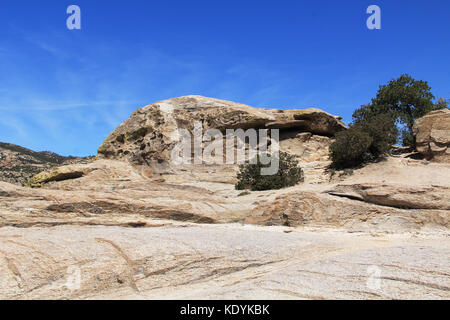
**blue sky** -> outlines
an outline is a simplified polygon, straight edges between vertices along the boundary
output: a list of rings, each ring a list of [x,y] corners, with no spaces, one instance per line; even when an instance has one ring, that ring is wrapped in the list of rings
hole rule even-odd
[[[156,101],[189,94],[197,94],[244,103],[257,107],[297,108],[316,107],[341,116],[348,122],[354,109],[367,102],[375,96],[378,86],[403,73],[410,73],[414,78],[429,81],[434,96],[450,98],[450,1],[436,0],[307,1],[219,0],[198,1],[102,0],[41,1],[2,0],[0,7],[0,141],[15,143],[36,150],[50,150],[65,155],[93,155],[106,136],[136,109]],[[66,27],[66,8],[73,3],[81,7],[82,29],[69,31]],[[368,30],[366,26],[366,8],[373,3],[381,7],[382,30]]]

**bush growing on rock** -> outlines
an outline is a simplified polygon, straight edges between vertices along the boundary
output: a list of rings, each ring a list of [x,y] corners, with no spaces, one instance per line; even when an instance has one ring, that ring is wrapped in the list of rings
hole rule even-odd
[[[338,169],[350,168],[355,167],[370,160],[374,160],[388,153],[392,146],[397,141],[398,132],[394,121],[389,115],[381,114],[376,114],[353,122],[348,130],[338,133],[335,140],[330,147],[330,155],[333,162],[333,166]]]
[[[372,142],[369,148],[369,151],[372,157],[377,158],[384,155],[388,153],[397,140],[398,134],[398,130],[393,119],[388,115],[384,114],[374,115],[373,117],[362,122],[355,122],[355,126],[359,127],[363,131],[367,133],[372,139]]]
[[[336,136],[336,140],[330,145],[330,154],[334,167],[338,169],[349,168],[354,167],[370,159],[369,149],[373,141],[369,134],[361,129],[360,127],[350,127],[347,131],[339,132]]]
[[[448,102],[444,99],[440,99],[435,103],[431,102],[434,98],[430,87],[426,81],[416,80],[407,74],[403,74],[399,78],[391,80],[388,84],[380,86],[376,96],[369,105],[365,105],[355,111],[353,115],[354,122],[365,122],[378,115],[384,115],[390,117],[395,124],[398,124],[401,129],[401,141],[404,146],[415,147],[415,141],[412,130],[415,120],[423,116],[432,111],[442,109],[448,107]]]
[[[245,190],[258,191],[279,189],[292,186],[304,181],[303,170],[298,166],[298,162],[293,155],[285,152],[279,152],[279,167],[278,172],[274,175],[261,175],[261,169],[270,166],[262,164],[259,155],[257,156],[256,163],[247,163],[240,166],[240,170],[237,176],[238,182],[235,187],[238,190]]]
[[[399,135],[404,146],[415,148],[416,142],[412,130],[415,120],[434,110],[447,108],[449,102],[441,98],[436,103],[432,102],[434,97],[427,82],[415,80],[409,74],[404,74],[385,85],[380,86],[376,96],[369,104],[362,106],[353,113],[353,120],[348,131],[336,134],[336,141],[330,146],[330,154],[334,167],[338,169],[355,167],[369,160],[374,160],[388,153],[392,147],[397,142]]]

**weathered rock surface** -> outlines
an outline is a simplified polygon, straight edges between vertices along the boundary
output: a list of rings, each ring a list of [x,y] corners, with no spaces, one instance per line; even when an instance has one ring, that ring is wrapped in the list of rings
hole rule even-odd
[[[374,299],[450,299],[450,274],[448,269],[450,258],[448,235],[431,233],[397,235],[349,233],[335,229],[325,229],[244,226],[236,225],[193,225],[188,223],[167,225],[161,221],[146,228],[136,228],[93,226],[67,226],[23,228],[2,228],[0,238],[0,299]]]
[[[346,128],[345,124],[338,118],[318,109],[294,110],[259,109],[237,103],[198,96],[187,96],[158,102],[137,110],[130,117],[108,136],[98,151],[101,156],[113,159],[125,159],[134,164],[146,164],[150,166],[170,160],[172,150],[181,138],[178,129],[186,129],[192,132],[194,128],[194,121],[202,122],[203,130],[216,129],[223,131],[227,129],[246,129],[250,128],[259,129],[279,129],[285,133],[295,133],[306,132],[326,136],[332,136],[337,132]]]
[[[450,188],[445,186],[411,186],[388,184],[367,183],[365,184],[351,184],[347,185],[343,184],[338,185],[328,192],[328,194],[353,199],[385,206],[410,209],[435,209],[450,210]]]
[[[413,129],[414,134],[416,138],[416,146],[418,151],[424,155],[427,159],[439,162],[450,162],[450,109],[443,109],[441,110],[433,111],[429,113],[415,122]]]
[[[331,163],[329,156],[329,148],[333,140],[332,138],[313,134],[309,132],[303,132],[297,133],[296,131],[290,132],[280,132],[280,149],[296,156],[299,162],[299,166],[303,169],[306,179],[311,183],[321,183],[328,182],[329,178],[330,178],[327,169]]]
[[[40,187],[44,184],[54,181],[61,181],[80,178],[89,173],[94,169],[87,167],[73,165],[73,166],[69,165],[67,166],[62,166],[54,168],[48,171],[44,171],[32,177],[27,184],[27,186],[32,187]]]
[[[36,225],[83,224],[88,225],[97,224],[116,225],[141,223],[147,219],[155,218],[206,223],[234,221],[237,214],[243,212],[242,207],[237,199],[229,201],[224,197],[205,188],[167,183],[161,178],[154,179],[147,176],[138,168],[134,168],[126,162],[107,160],[101,160],[85,165],[79,165],[63,167],[65,172],[70,168],[76,172],[87,172],[85,176],[76,179],[48,182],[43,188],[37,189],[24,188],[6,183],[0,183],[0,226],[31,226]]]
[[[450,226],[449,194],[450,186],[450,164],[428,163],[418,160],[398,158],[389,158],[385,161],[375,163],[354,171],[352,175],[342,176],[342,180],[318,185],[308,183],[276,193],[266,193],[266,198],[255,202],[255,206],[246,218],[245,223],[272,225],[289,225],[293,226],[308,225],[338,226],[353,230],[371,231],[375,230],[393,232],[417,230],[427,226],[440,226],[446,228]]]
[[[375,205],[370,203],[351,200],[324,194],[323,191],[296,190],[278,196],[273,200],[260,201],[246,218],[244,223],[263,225],[274,225],[297,226],[307,225],[320,226],[337,226],[346,228],[350,230],[370,232],[374,231],[391,232],[420,230],[423,226],[438,226],[446,228],[450,227],[450,211],[445,209],[425,210],[411,210]]]
[[[234,185],[226,181],[217,181],[214,177],[219,172],[224,173],[224,168],[217,166],[193,166],[177,174],[160,174],[156,176],[148,173],[146,168],[115,160],[98,160],[86,165],[73,165],[60,168],[69,177],[71,172],[86,172],[81,178],[48,182],[40,189],[33,190],[4,183],[0,185],[0,225],[29,225],[52,222],[58,224],[76,223],[83,224],[113,224],[116,219],[118,224],[144,222],[148,218],[155,218],[208,223],[222,223],[239,222],[266,225],[288,225],[292,226],[313,225],[345,227],[354,230],[404,231],[418,230],[426,226],[448,227],[450,219],[448,200],[450,186],[445,174],[450,174],[448,164],[419,165],[420,161],[401,159],[390,159],[388,164],[378,163],[355,172],[353,176],[346,177],[344,181],[330,184],[315,184],[314,180],[295,187],[274,191],[253,192],[247,196],[234,189]],[[414,178],[408,185],[408,177],[413,169],[418,179],[426,175],[430,181],[424,179],[418,184]],[[389,183],[377,180],[384,176],[386,167],[390,170],[393,182]],[[439,171],[441,179],[431,177]],[[229,175],[236,174],[230,170]]]

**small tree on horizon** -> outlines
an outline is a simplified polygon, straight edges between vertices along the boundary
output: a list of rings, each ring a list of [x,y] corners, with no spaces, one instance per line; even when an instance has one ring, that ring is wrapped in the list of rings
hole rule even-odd
[[[442,97],[440,97],[437,101],[435,105],[435,109],[437,110],[449,108],[450,100],[446,99]]]
[[[408,146],[415,147],[415,143],[412,130],[415,120],[424,116],[431,111],[441,109],[447,107],[447,101],[440,98],[436,104],[433,103],[434,96],[431,92],[431,88],[426,81],[416,80],[407,74],[403,74],[399,78],[391,80],[388,84],[380,86],[376,96],[371,103],[363,106],[355,111],[353,115],[354,122],[364,122],[377,115],[384,114],[392,118],[395,123],[400,129],[403,145]]]

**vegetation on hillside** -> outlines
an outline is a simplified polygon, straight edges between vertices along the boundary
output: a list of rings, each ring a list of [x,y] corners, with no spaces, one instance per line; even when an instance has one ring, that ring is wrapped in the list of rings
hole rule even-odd
[[[34,158],[39,161],[45,163],[45,162],[57,164],[61,164],[67,160],[76,159],[76,157],[71,156],[65,157],[49,151],[36,152],[26,148],[17,145],[6,143],[0,142],[0,148],[12,151],[23,155],[27,155]]]
[[[89,161],[90,157],[85,158],[69,157],[62,156],[55,153],[46,151],[40,152],[36,152],[20,146],[12,144],[0,142],[0,181],[2,181],[22,185],[26,185],[29,179],[40,172],[47,170],[53,167],[71,163],[75,163]]]

